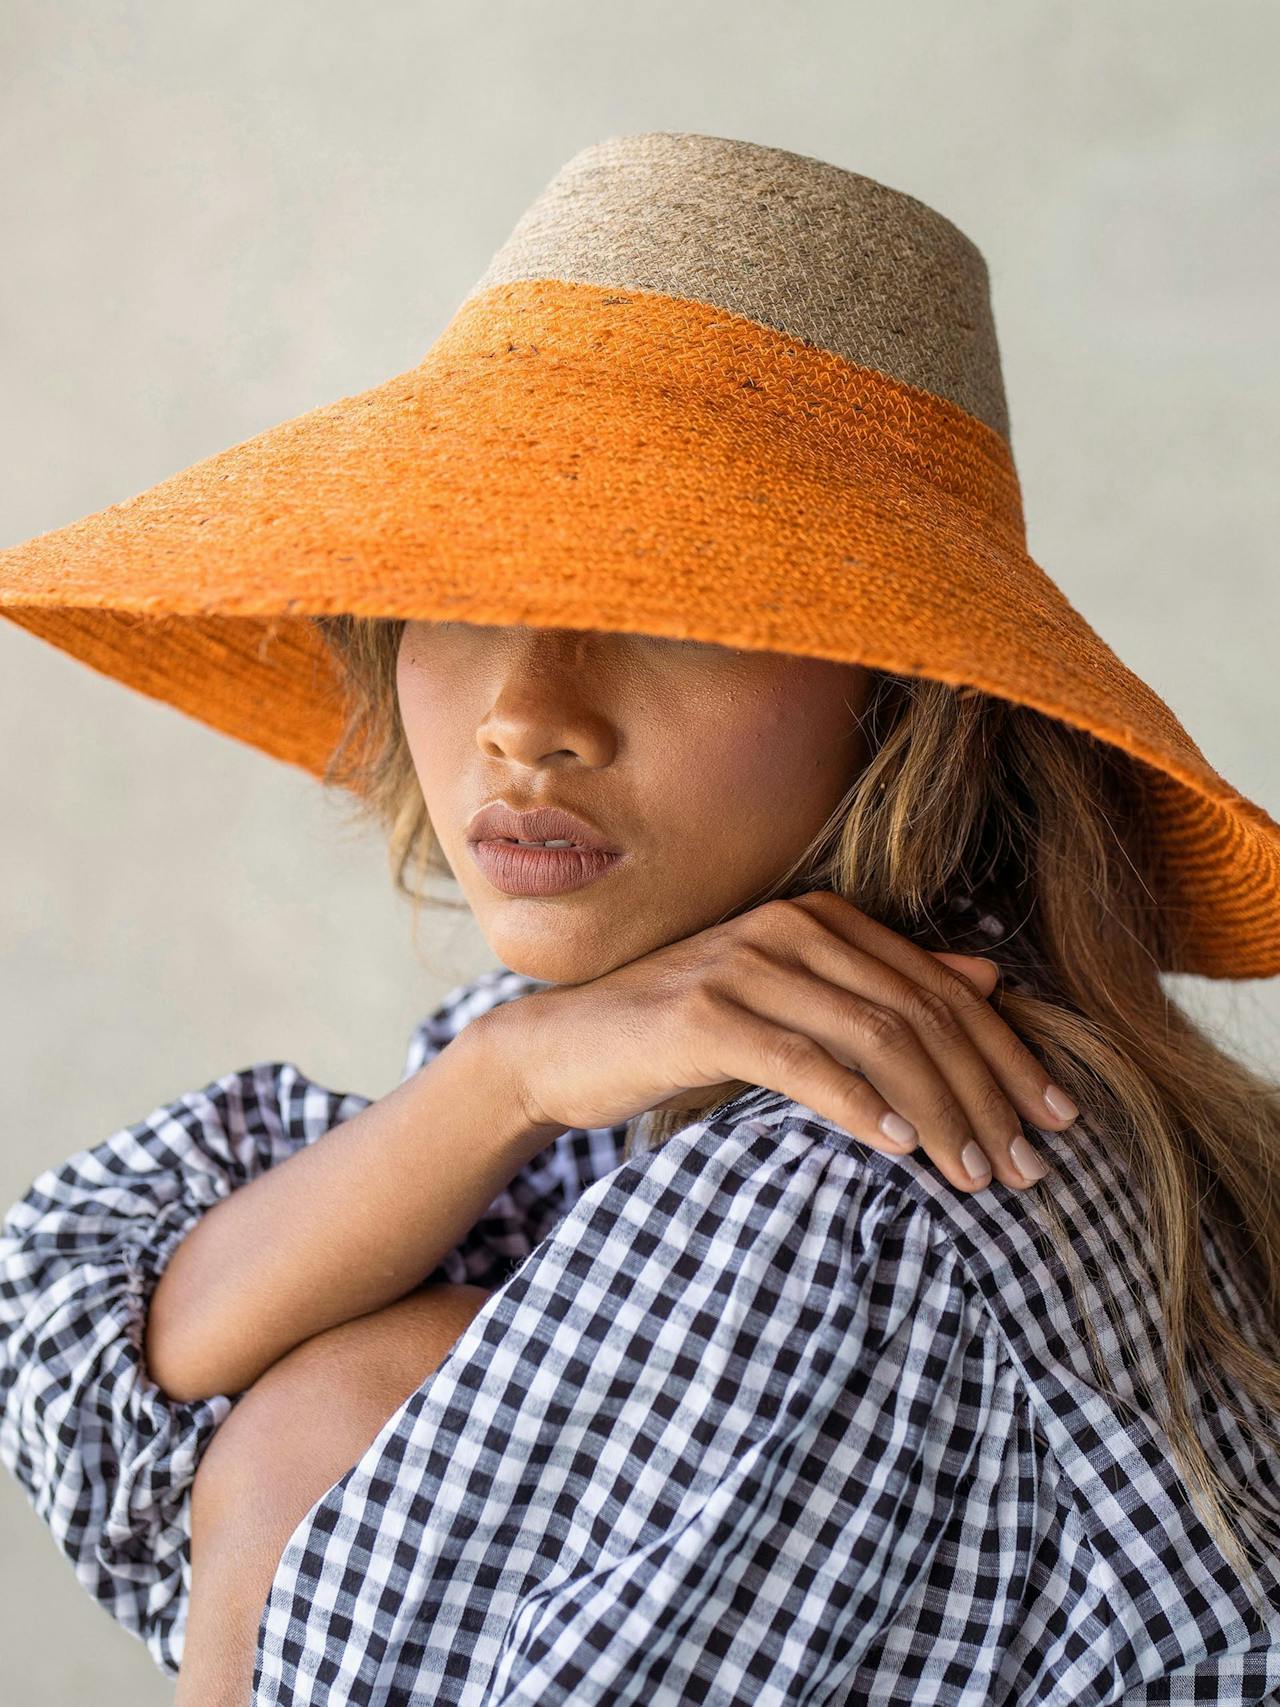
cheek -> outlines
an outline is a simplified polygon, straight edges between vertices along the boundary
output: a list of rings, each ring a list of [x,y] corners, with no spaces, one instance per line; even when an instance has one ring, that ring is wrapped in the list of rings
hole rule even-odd
[[[458,764],[454,745],[458,726],[456,699],[452,700],[442,672],[417,671],[399,674],[397,686],[399,715],[414,766],[425,789],[429,780],[437,780]]]
[[[802,705],[770,702],[748,705],[741,701],[725,708],[721,716],[702,726],[693,745],[685,748],[682,770],[701,800],[735,804],[740,811],[743,802],[765,798],[777,802],[806,800],[825,780],[830,762],[823,749],[827,739],[822,718],[811,718]]]
[[[857,721],[865,696],[860,678],[820,661],[790,660],[759,667],[754,680],[738,680],[694,717],[683,719],[677,764],[669,747],[663,762],[663,774],[680,777],[680,806],[690,824],[721,826],[751,818],[753,835],[776,852],[815,832],[845,795],[867,756]]]

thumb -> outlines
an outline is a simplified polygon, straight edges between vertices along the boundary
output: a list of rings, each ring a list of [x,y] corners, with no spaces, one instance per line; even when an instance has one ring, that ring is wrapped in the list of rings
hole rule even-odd
[[[999,980],[1000,970],[996,962],[987,958],[944,951],[931,951],[940,959],[947,962],[977,985],[985,996],[990,996]]]

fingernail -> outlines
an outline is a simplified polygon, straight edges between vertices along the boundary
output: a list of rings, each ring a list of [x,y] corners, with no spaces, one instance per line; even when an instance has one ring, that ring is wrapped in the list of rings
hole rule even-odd
[[[1069,1122],[1078,1118],[1079,1110],[1066,1093],[1057,1085],[1051,1085],[1044,1091],[1043,1100],[1054,1115]]]
[[[1025,1137],[1020,1134],[1012,1139],[1010,1146],[1010,1155],[1014,1164],[1027,1179],[1034,1181],[1043,1177],[1047,1173],[1047,1168]]]
[[[891,1141],[907,1150],[914,1148],[918,1141],[918,1135],[914,1126],[897,1112],[889,1111],[882,1116],[879,1125],[881,1130]]]
[[[961,1152],[961,1159],[967,1172],[975,1182],[980,1182],[989,1177],[991,1170],[985,1154],[976,1142],[970,1140]]]

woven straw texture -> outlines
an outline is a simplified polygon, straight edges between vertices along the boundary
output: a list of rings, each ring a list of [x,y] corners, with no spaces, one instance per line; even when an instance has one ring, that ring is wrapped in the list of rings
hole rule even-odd
[[[980,688],[1081,727],[1143,760],[1158,839],[1153,876],[1184,937],[1173,971],[1251,978],[1280,972],[1280,825],[1215,772],[1170,708],[1118,658],[1028,554],[985,266],[978,249],[940,214],[874,180],[782,149],[695,134],[661,132],[609,139],[574,156],[533,203],[420,363],[386,382],[279,424],[109,508],[0,552],[0,614],[99,670],[319,777],[343,722],[338,678],[305,615],[330,613],[642,632],[818,656]]]

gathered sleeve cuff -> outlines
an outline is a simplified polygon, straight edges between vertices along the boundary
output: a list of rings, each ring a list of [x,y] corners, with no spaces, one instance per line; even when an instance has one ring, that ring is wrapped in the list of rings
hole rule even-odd
[[[366,1098],[327,1090],[290,1063],[261,1063],[217,1079],[39,1175],[0,1223],[0,1459],[20,1483],[83,1586],[126,1628],[143,1639],[162,1672],[178,1674],[190,1581],[190,1491],[200,1457],[237,1396],[222,1393],[190,1401],[172,1400],[149,1378],[143,1355],[146,1312],[160,1276],[178,1244],[208,1207],[368,1104]]]

